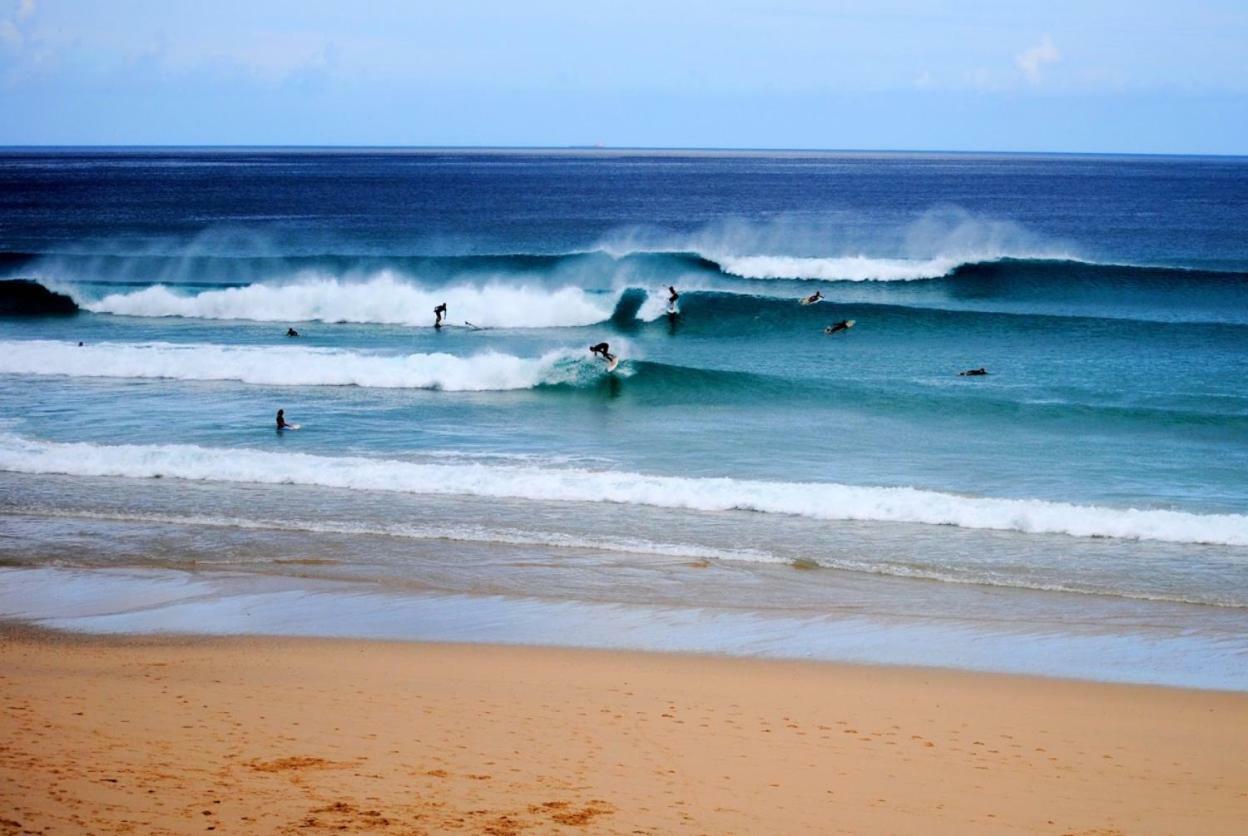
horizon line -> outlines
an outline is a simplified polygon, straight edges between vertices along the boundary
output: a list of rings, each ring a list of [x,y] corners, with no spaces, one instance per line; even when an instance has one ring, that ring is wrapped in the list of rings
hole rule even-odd
[[[597,144],[535,145],[305,144],[270,143],[250,144],[203,143],[166,143],[106,144],[76,143],[0,144],[0,152],[27,150],[328,150],[354,151],[378,150],[393,151],[482,151],[505,152],[541,151],[550,152],[625,152],[795,154],[897,154],[1033,156],[1140,157],[1186,157],[1240,159],[1248,157],[1248,152],[1233,153],[1165,151],[1109,151],[889,148],[826,148],[769,146],[747,147],[719,146],[616,146]]]

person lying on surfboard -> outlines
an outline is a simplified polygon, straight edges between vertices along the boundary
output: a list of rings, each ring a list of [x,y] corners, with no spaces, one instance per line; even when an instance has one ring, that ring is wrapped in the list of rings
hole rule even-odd
[[[284,419],[284,409],[278,409],[276,417],[276,427],[278,431],[281,431],[289,428],[292,426]]]
[[[982,368],[967,370],[959,373],[959,376],[985,376],[988,374],[985,367],[980,367]]]
[[[816,291],[815,293],[801,300],[802,304],[808,305],[817,303],[824,298],[820,291]]]
[[[853,326],[854,322],[853,320],[843,320],[825,328],[825,333],[830,335],[848,329]]]
[[[615,356],[609,353],[609,345],[606,341],[589,347],[592,354],[600,355],[603,359],[609,363],[615,359]]]
[[[434,308],[435,318],[434,328],[441,328],[443,318],[446,316],[447,310],[447,304],[444,302]]]

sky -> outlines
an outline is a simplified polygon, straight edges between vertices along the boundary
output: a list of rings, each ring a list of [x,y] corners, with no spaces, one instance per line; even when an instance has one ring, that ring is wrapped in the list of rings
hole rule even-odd
[[[709,147],[1248,154],[1248,1],[1056,0],[1029,2],[962,0],[721,0],[634,0],[614,4],[545,0],[429,2],[393,0],[0,0],[0,145],[66,144]]]

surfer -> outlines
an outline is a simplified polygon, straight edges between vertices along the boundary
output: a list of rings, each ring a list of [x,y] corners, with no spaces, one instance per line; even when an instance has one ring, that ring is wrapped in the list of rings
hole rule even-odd
[[[276,416],[276,430],[281,431],[290,428],[291,425],[284,419],[284,409],[278,409]]]
[[[816,291],[815,293],[801,300],[801,303],[805,305],[810,305],[822,301],[824,297],[820,291]]]
[[[606,341],[589,347],[592,354],[599,355],[608,363],[612,362],[615,358],[615,356],[609,353],[609,345]]]
[[[854,321],[850,320],[843,320],[825,328],[825,333],[830,335],[842,331],[847,330],[854,325]]]
[[[286,337],[298,337],[300,336],[299,332],[294,329],[293,327],[289,327],[286,333]]]
[[[668,301],[669,307],[674,307],[679,298],[679,293],[675,290],[674,286],[669,286],[669,297]]]
[[[980,367],[982,368],[967,370],[959,373],[959,376],[986,376],[988,373],[984,367]]]
[[[442,325],[442,321],[447,313],[447,304],[444,302],[434,308],[435,318],[435,322],[434,327],[439,329]]]

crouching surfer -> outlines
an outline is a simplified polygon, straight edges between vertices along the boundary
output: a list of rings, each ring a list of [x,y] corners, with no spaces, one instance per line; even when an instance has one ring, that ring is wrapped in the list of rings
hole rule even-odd
[[[590,346],[591,354],[601,356],[607,363],[611,363],[616,359],[614,354],[609,353],[609,344],[605,341],[598,344]]]
[[[434,328],[442,328],[442,322],[447,313],[447,304],[444,302],[434,308],[435,318]]]

